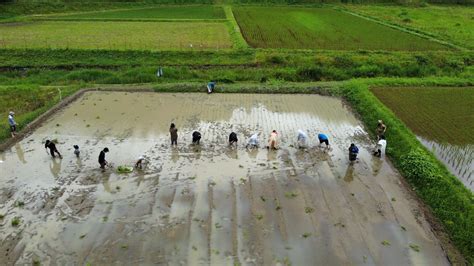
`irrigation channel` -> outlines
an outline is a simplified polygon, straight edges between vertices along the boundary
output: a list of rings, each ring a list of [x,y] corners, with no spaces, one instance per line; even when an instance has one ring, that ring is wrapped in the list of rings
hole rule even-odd
[[[0,213],[4,215],[0,229],[0,264],[27,264],[35,260],[45,264],[163,264],[270,265],[278,262],[296,265],[448,265],[446,255],[425,216],[421,206],[388,160],[372,157],[371,152],[374,144],[358,121],[340,99],[316,95],[221,94],[217,95],[108,92],[88,92],[83,97],[57,113],[30,135],[0,155]],[[145,169],[122,175],[113,168],[101,173],[97,160],[99,151],[105,147],[111,149],[106,158],[115,165],[132,165],[141,154],[151,159]],[[273,128],[280,132],[281,148],[275,152],[264,149],[246,150],[244,142],[253,132],[261,132],[260,138],[262,145]],[[64,159],[52,159],[45,151],[43,141],[56,138]],[[306,130],[312,141],[309,149],[295,148],[297,129]],[[348,162],[347,149],[351,142],[358,143],[360,150],[360,160],[352,166]],[[178,148],[170,148],[168,130],[170,122],[175,122],[179,130]],[[330,135],[331,150],[317,146],[315,136],[319,131]],[[227,139],[231,130],[238,133],[239,143],[237,148],[228,148]],[[192,130],[199,130],[203,137],[199,146],[190,145]],[[73,153],[73,144],[80,145],[81,155],[77,159]],[[20,225],[14,226],[10,222],[17,216]]]

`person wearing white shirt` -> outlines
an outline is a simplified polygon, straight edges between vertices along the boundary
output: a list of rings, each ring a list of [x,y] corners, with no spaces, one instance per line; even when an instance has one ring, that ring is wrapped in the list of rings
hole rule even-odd
[[[254,133],[249,139],[247,144],[246,147],[254,148],[258,148],[259,142],[258,137],[258,133]]]
[[[376,150],[374,151],[374,155],[380,157],[381,157],[382,154],[385,154],[385,150],[387,145],[387,142],[384,135],[381,135],[379,141],[377,143]]]
[[[308,137],[306,133],[303,130],[299,129],[298,132],[297,138],[298,146],[299,148],[303,148],[307,147],[307,143]]]

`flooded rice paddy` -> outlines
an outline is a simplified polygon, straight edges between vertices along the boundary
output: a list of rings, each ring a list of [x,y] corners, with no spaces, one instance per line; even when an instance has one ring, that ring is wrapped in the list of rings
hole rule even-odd
[[[422,137],[418,136],[418,138],[423,145],[433,152],[438,159],[443,162],[452,174],[459,178],[460,181],[469,189],[474,192],[474,145],[469,144],[462,146],[446,143],[439,143],[435,141],[429,140]]]
[[[413,195],[404,186],[399,175],[385,158],[380,159],[370,156],[373,145],[361,125],[339,99],[315,95],[187,94],[127,93],[123,92],[91,92],[58,113],[32,134],[4,153],[0,153],[0,213],[3,217],[0,221],[0,264],[28,264],[35,261],[51,265],[90,264],[249,265],[293,264],[298,265],[447,265],[448,261]],[[111,168],[102,173],[96,158],[103,147],[108,147],[107,160],[116,167],[122,165],[132,166],[140,155],[144,155],[151,161],[144,169],[121,175]],[[264,148],[247,150],[244,142],[253,132],[260,132],[260,143],[265,143],[269,134],[275,128],[280,134],[281,148],[274,152]],[[63,159],[52,159],[45,151],[43,142],[48,139],[56,139]],[[295,149],[297,129],[304,129],[310,137],[311,148]],[[361,149],[359,161],[351,167],[346,151],[351,142],[357,143]],[[177,124],[179,136],[177,148],[170,147],[168,129],[171,122]],[[330,135],[331,150],[317,146],[315,137],[319,131]],[[239,143],[236,148],[227,147],[227,137],[232,130],[238,133]],[[198,129],[202,134],[201,146],[191,146],[191,132]],[[77,159],[73,153],[73,144],[80,145],[81,155]],[[19,223],[16,227],[11,224],[16,217]]]

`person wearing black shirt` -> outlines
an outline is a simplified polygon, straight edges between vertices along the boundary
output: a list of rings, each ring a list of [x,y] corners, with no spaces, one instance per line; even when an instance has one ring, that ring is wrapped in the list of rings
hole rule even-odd
[[[49,149],[50,150],[49,154],[54,158],[55,158],[55,153],[57,153],[60,159],[61,158],[62,160],[62,156],[57,149],[54,143],[55,142],[49,141],[51,140],[46,140],[45,147],[45,149]]]
[[[108,163],[105,159],[105,153],[109,152],[109,149],[108,148],[104,148],[100,153],[99,156],[98,161],[100,165],[101,170],[102,169],[105,169],[105,167]]]

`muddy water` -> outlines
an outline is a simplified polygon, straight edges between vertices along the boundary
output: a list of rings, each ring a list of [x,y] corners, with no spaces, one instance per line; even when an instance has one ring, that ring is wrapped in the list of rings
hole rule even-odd
[[[419,208],[418,204],[400,182],[400,176],[385,159],[374,158],[369,154],[373,146],[360,124],[339,99],[313,95],[227,95],[98,92],[88,94],[52,118],[34,133],[0,156],[0,213],[5,216],[0,222],[0,262],[24,264],[37,260],[46,265],[85,264],[154,264],[273,265],[277,263],[299,265],[447,265],[445,255]],[[119,175],[113,168],[102,173],[98,168],[97,155],[104,146],[111,149],[106,158],[116,166],[133,164],[138,156],[145,155],[151,160],[145,169]],[[244,140],[254,132],[261,132],[260,140],[263,144],[272,128],[280,132],[281,150],[269,151],[263,149],[245,150]],[[64,155],[63,159],[50,159],[41,143],[47,138],[59,140],[58,148]],[[307,130],[311,140],[311,147],[304,150],[295,149],[297,129]],[[346,149],[351,142],[357,142],[361,150],[359,163],[349,166]],[[170,122],[176,123],[179,129],[178,148],[170,148],[167,130]],[[321,131],[329,135],[332,148],[328,150],[316,146],[315,135]],[[239,146],[230,149],[225,142],[231,130],[238,133]],[[192,130],[199,130],[203,136],[200,146],[190,146]],[[72,147],[75,143],[81,147],[81,157],[74,157]],[[15,216],[21,220],[19,227],[12,227],[11,222]],[[419,253],[409,246],[419,245]]]
[[[418,136],[419,141],[433,152],[438,159],[443,162],[453,175],[457,176],[462,183],[469,189],[474,192],[474,145],[469,144],[464,146],[453,145],[448,143],[440,143],[423,138]]]

